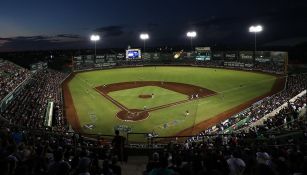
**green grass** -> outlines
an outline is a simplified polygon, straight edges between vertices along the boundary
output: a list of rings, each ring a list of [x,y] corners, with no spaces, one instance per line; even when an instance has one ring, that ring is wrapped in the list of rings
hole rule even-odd
[[[186,100],[189,96],[179,93],[159,87],[155,86],[146,86],[144,87],[135,88],[123,90],[111,92],[108,95],[112,97],[114,99],[130,109],[143,109],[145,105],[147,109],[154,107],[163,105],[183,100]],[[137,96],[142,95],[151,95],[152,93],[154,94],[154,98],[140,98]]]
[[[166,67],[142,67],[115,69],[94,71],[79,73],[69,82],[69,86],[81,125],[92,123],[96,125],[93,130],[85,130],[85,132],[98,134],[100,133],[107,134],[114,133],[113,129],[115,125],[126,125],[132,128],[132,132],[150,132],[154,130],[161,136],[166,136],[173,135],[200,122],[211,118],[225,111],[270,91],[277,77],[269,75],[251,72],[240,71],[221,69],[186,67]],[[115,116],[119,109],[93,89],[99,85],[131,81],[144,81],[163,81],[176,82],[190,84],[200,86],[224,94],[223,101],[220,95],[213,96],[206,98],[151,112],[150,117],[145,120],[137,122],[127,122],[119,120]],[[156,91],[158,87],[144,87],[138,90],[138,88],[120,91],[111,93],[114,98],[128,106],[133,106],[137,107],[144,106],[143,101],[136,97],[139,91]],[[178,94],[164,98],[164,100],[175,101],[180,98],[185,98]],[[163,102],[157,98],[150,105],[157,105]],[[186,118],[183,116],[186,110],[190,110],[190,117]],[[92,113],[96,115],[95,121],[89,117]],[[161,127],[166,123],[170,125],[166,128]],[[171,93],[166,91],[164,93]]]

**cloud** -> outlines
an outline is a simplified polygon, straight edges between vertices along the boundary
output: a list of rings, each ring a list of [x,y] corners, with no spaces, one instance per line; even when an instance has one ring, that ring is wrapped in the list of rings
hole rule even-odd
[[[41,35],[33,36],[21,36],[6,38],[0,38],[0,51],[31,50],[49,49],[60,48],[71,48],[81,46],[85,44],[86,43],[85,39],[78,35],[72,34],[58,34],[60,35],[50,36],[45,36]]]
[[[115,37],[120,36],[124,34],[124,30],[123,32],[124,27],[122,26],[115,25],[111,26],[101,27],[94,30],[94,32],[100,33],[103,37]]]
[[[60,35],[56,35],[56,37],[63,38],[67,38],[76,39],[80,39],[81,38],[80,35],[72,34],[58,34]]]

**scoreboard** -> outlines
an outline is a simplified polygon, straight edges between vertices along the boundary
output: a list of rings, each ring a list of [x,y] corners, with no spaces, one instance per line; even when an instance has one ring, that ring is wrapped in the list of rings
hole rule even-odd
[[[126,59],[129,60],[140,59],[142,58],[141,54],[141,50],[139,49],[127,49],[126,52]]]
[[[195,50],[196,54],[195,59],[198,61],[210,61],[211,59],[211,54],[212,56],[211,49],[210,47],[196,47]]]

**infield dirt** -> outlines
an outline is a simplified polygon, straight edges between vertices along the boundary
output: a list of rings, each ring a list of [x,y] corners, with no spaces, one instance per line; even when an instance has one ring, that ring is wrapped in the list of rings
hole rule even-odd
[[[157,110],[174,106],[180,104],[188,102],[194,100],[210,96],[218,94],[217,93],[208,89],[201,87],[193,85],[188,84],[171,82],[153,81],[135,81],[131,82],[124,82],[105,85],[97,87],[94,89],[115,105],[122,110],[115,115],[120,119],[127,121],[134,121],[143,120],[148,117],[150,112]],[[154,107],[147,109],[129,109],[125,106],[108,95],[109,92],[124,90],[134,88],[143,87],[145,86],[155,86],[163,88],[183,94],[187,95],[188,97],[187,99]],[[151,98],[151,95],[148,96]]]

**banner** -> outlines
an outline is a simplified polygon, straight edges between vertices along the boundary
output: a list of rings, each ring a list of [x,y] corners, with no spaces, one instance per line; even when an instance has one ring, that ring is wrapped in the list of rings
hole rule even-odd
[[[220,60],[224,59],[224,53],[220,51],[214,51],[212,54],[212,59],[215,60]]]
[[[195,51],[198,52],[202,52],[211,51],[211,48],[209,47],[195,47]]]
[[[239,55],[239,59],[243,60],[252,61],[253,59],[253,51],[240,51]]]
[[[271,51],[270,53],[272,61],[277,62],[285,62],[288,58],[288,52],[275,51]]]
[[[233,60],[237,59],[237,52],[226,52],[225,55],[225,59],[228,60]]]

